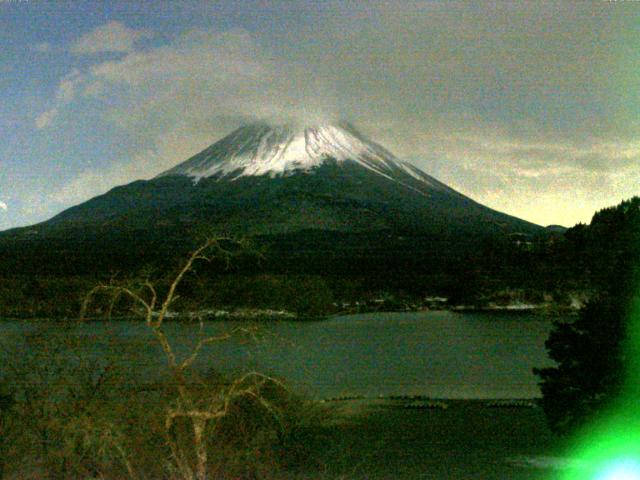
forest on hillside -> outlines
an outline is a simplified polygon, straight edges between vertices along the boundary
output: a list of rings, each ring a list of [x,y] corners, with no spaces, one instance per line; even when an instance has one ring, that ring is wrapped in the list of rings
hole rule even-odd
[[[281,243],[277,249],[254,240],[236,251],[230,262],[214,261],[201,265],[184,280],[177,309],[185,311],[215,308],[284,310],[302,318],[316,318],[335,313],[381,309],[390,310],[405,310],[464,305],[481,306],[514,302],[550,305],[554,308],[569,308],[576,299],[582,301],[611,280],[612,272],[627,271],[618,263],[627,262],[637,254],[640,225],[640,198],[636,197],[595,213],[590,224],[579,224],[565,231],[548,229],[546,234],[537,236],[504,236],[486,240],[478,251],[444,252],[422,263],[418,258],[409,268],[384,267],[392,258],[382,258],[378,264],[370,258],[363,259],[358,268],[328,268],[318,268],[319,258],[304,259],[304,251],[295,251],[295,244],[284,244],[292,248],[288,255]],[[165,255],[161,263],[150,254],[159,252],[157,245],[150,244],[149,263],[143,267],[124,264],[106,270],[97,265],[95,273],[88,270],[92,259],[80,257],[81,251],[63,259],[70,264],[56,272],[49,264],[25,270],[5,268],[0,285],[0,315],[7,317],[72,317],[77,315],[82,298],[97,283],[111,281],[129,281],[143,277],[151,277],[161,286],[170,279],[183,258],[182,254]],[[3,256],[0,264],[17,261]],[[432,298],[447,300],[434,305]]]

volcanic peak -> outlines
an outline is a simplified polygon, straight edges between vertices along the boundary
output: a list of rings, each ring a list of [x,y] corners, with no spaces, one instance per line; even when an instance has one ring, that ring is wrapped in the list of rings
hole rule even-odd
[[[214,177],[232,180],[245,176],[283,176],[298,172],[308,172],[328,161],[333,161],[339,164],[345,162],[355,162],[366,168],[391,179],[394,171],[401,170],[419,180],[425,181],[424,174],[410,164],[401,161],[383,147],[367,139],[348,123],[329,124],[310,126],[284,125],[274,126],[264,123],[256,123],[241,127],[193,157],[171,169],[162,173],[160,176],[177,175],[188,176],[197,181],[203,178]]]

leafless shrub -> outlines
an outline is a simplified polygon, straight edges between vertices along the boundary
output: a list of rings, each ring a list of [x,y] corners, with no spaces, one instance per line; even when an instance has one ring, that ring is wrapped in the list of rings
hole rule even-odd
[[[112,425],[112,433],[117,421],[104,406],[114,398],[120,377],[112,364],[107,361],[98,362],[88,357],[82,346],[82,341],[72,330],[61,324],[53,325],[46,323],[25,334],[23,342],[14,346],[15,350],[9,353],[3,369],[11,404],[5,415],[5,438],[10,444],[5,457],[14,460],[6,469],[34,470],[40,478],[75,478],[94,474],[106,463],[107,452],[97,444],[108,445],[96,439],[100,436],[96,424]]]
[[[177,394],[164,413],[165,438],[170,451],[172,469],[179,478],[186,480],[207,480],[210,466],[209,436],[224,424],[222,420],[230,417],[248,402],[270,418],[270,422],[282,431],[282,412],[264,392],[268,389],[286,389],[279,379],[256,372],[251,372],[211,390],[194,374],[192,366],[207,345],[227,340],[237,333],[254,335],[253,328],[239,327],[215,336],[205,335],[201,321],[199,338],[189,352],[181,356],[176,353],[176,348],[165,331],[164,324],[176,299],[179,285],[197,262],[210,261],[214,258],[228,262],[233,253],[222,245],[231,242],[238,246],[237,242],[227,238],[209,238],[192,253],[168,286],[166,293],[161,294],[153,283],[148,279],[127,284],[112,283],[99,285],[92,289],[86,297],[82,307],[81,318],[85,318],[88,311],[97,298],[107,299],[106,314],[110,316],[116,304],[124,297],[131,301],[133,313],[143,320],[161,348]],[[190,442],[185,440],[185,426],[189,432]]]

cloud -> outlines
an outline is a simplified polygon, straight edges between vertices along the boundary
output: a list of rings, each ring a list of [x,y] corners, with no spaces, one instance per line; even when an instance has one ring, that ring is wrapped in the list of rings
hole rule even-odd
[[[116,21],[112,21],[96,28],[92,31],[82,36],[70,46],[70,51],[75,54],[89,55],[107,52],[127,52],[131,51],[138,40],[151,37],[151,33],[147,30],[137,30],[129,28],[120,22]]]
[[[5,202],[1,201],[0,202],[0,210],[8,211],[6,210],[8,210],[8,206]]]
[[[47,53],[52,51],[52,45],[47,42],[42,42],[32,46],[31,49],[32,51],[40,53]]]
[[[54,120],[59,114],[58,108],[53,108],[42,113],[37,116],[35,120],[35,125],[37,129],[43,129],[48,127],[52,124]]]
[[[177,163],[193,155],[207,146],[210,142],[209,135],[195,136],[186,129],[173,133],[158,141],[153,148],[142,151],[128,158],[115,161],[108,167],[86,168],[48,197],[49,202],[62,206],[66,206],[76,204],[103,193],[116,186],[126,184],[139,179],[149,179],[168,169]]]
[[[84,82],[84,78],[78,69],[74,69],[62,77],[56,90],[55,99],[55,106],[38,115],[35,120],[35,125],[38,130],[43,129],[52,125],[54,120],[58,117],[61,108],[70,103],[75,99],[77,86]]]
[[[86,169],[82,171],[60,189],[48,197],[50,202],[63,205],[76,204],[100,194],[104,193],[114,186],[129,183],[135,179],[149,178],[148,172],[153,170],[153,162],[154,156],[153,152],[144,152],[125,162],[116,162],[110,167],[102,169]]]
[[[475,199],[492,207],[540,224],[558,223],[570,226],[579,221],[588,222],[595,210],[638,194],[637,186],[640,182],[640,144],[636,141],[613,141],[597,140],[587,143],[563,141],[555,142],[533,142],[525,138],[509,137],[489,132],[479,135],[451,127],[450,132],[436,134],[424,132],[418,147],[408,159],[441,180]]]
[[[105,86],[103,82],[99,81],[94,81],[86,85],[83,90],[82,94],[86,97],[95,97],[95,98],[99,97],[103,94],[105,90]]]
[[[275,57],[249,32],[239,29],[217,32],[194,29],[186,32],[167,45],[139,52],[132,52],[119,59],[96,64],[87,73],[87,81],[95,87],[87,87],[87,94],[109,99],[109,107],[104,116],[114,124],[126,129],[139,128],[144,124],[149,136],[171,128],[176,122],[213,125],[221,118],[250,119],[269,117],[278,119],[300,117],[316,119],[334,116],[335,107],[321,80],[316,81],[309,77],[309,72],[305,65],[289,64],[287,60]],[[221,134],[225,125],[221,125],[209,135]]]
[[[76,86],[83,81],[82,75],[78,69],[74,69],[66,75],[60,80],[56,93],[56,100],[62,104],[67,104],[75,98],[76,90]]]

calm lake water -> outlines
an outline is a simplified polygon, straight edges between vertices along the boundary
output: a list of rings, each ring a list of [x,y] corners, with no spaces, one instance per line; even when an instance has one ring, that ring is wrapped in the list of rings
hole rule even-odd
[[[255,370],[284,377],[298,389],[315,398],[325,398],[343,395],[427,395],[439,398],[528,398],[540,396],[536,378],[531,371],[532,367],[551,365],[543,346],[552,324],[550,319],[528,314],[455,313],[443,311],[412,313],[376,313],[334,317],[326,321],[302,323],[284,322],[261,324],[255,340],[239,337],[206,347],[194,366],[200,370],[215,369],[231,372]],[[90,323],[63,331],[66,338],[80,338],[92,361],[102,363],[116,359],[132,375],[151,380],[164,370],[164,356],[142,322],[120,321],[106,323]],[[21,321],[2,321],[0,325],[0,338],[4,345],[4,355],[12,356],[27,351],[45,358],[54,353],[35,344],[25,345],[25,332],[39,330],[49,336],[55,325]],[[199,335],[199,325],[187,323],[166,323],[167,335],[174,343],[179,354],[184,355]],[[228,322],[212,322],[204,325],[204,335],[218,334],[243,324]]]

